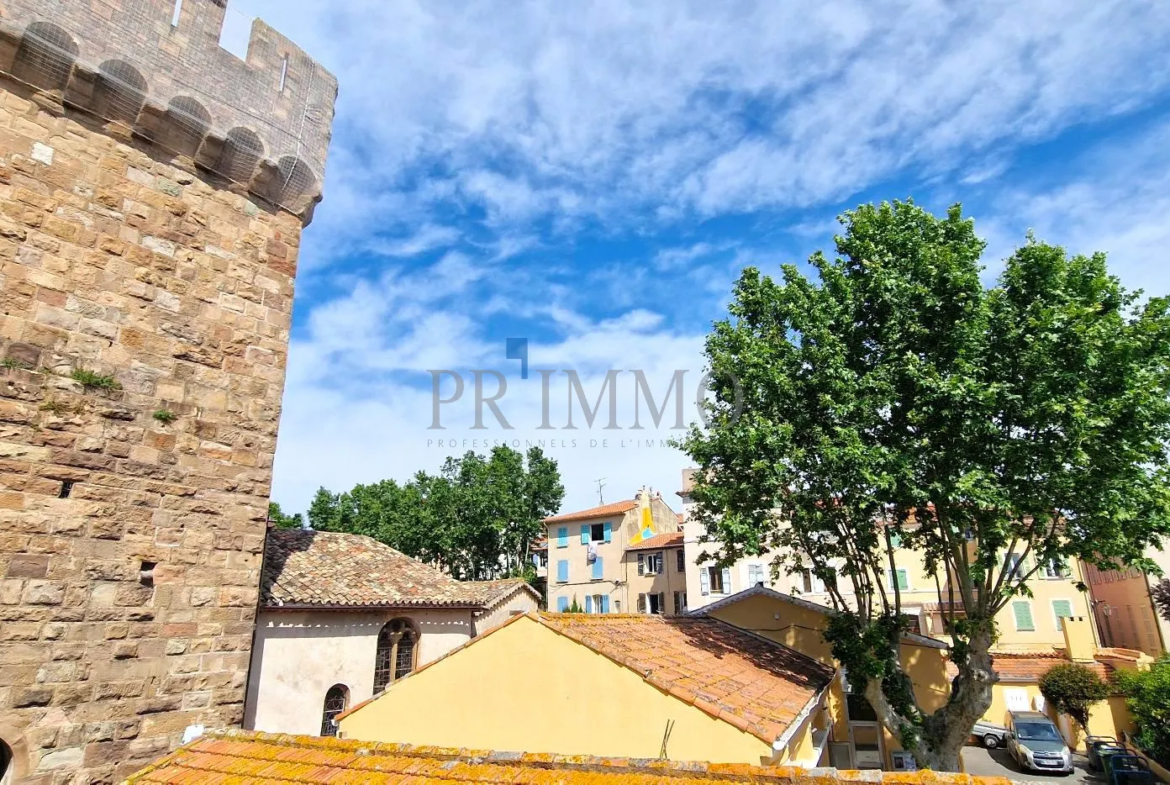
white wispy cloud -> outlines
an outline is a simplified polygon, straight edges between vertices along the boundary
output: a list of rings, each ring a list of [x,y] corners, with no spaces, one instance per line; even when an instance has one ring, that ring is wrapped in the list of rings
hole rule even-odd
[[[848,0],[812,4],[756,3],[626,3],[608,0],[554,6],[530,1],[474,4],[361,0],[325,5],[305,0],[254,0],[240,5],[263,13],[336,71],[341,82],[338,129],[375,151],[346,170],[367,169],[357,183],[380,183],[381,192],[411,191],[414,211],[433,209],[435,196],[401,178],[421,168],[464,204],[482,207],[497,228],[539,217],[601,216],[608,221],[683,220],[687,216],[815,204],[841,199],[899,171],[952,171],[972,154],[1042,139],[1080,122],[1145,106],[1170,84],[1170,4],[1044,0],[956,5],[924,0],[865,3]],[[320,220],[351,226],[359,219],[330,192]]]
[[[510,373],[506,410],[520,440],[541,438],[539,381],[516,381],[514,362],[504,360],[500,325],[530,329],[532,367],[577,369],[592,396],[609,369],[642,369],[661,392],[676,369],[700,375],[703,331],[722,311],[735,272],[747,263],[768,269],[830,243],[837,204],[894,179],[958,201],[977,191],[984,204],[975,216],[995,258],[1008,254],[1030,228],[1077,251],[1106,250],[1127,283],[1163,293],[1170,288],[1162,253],[1170,238],[1170,139],[1162,128],[1112,148],[1098,148],[1041,181],[1015,179],[1029,146],[1163,100],[1170,88],[1170,3],[1079,0],[958,4],[927,0],[714,3],[588,1],[556,5],[530,0],[486,2],[233,0],[234,7],[258,13],[336,72],[341,91],[324,197],[302,247],[298,329],[291,354],[275,479],[277,499],[300,510],[318,483],[341,489],[357,481],[406,476],[498,434],[469,431],[473,392],[449,407],[448,446],[436,446],[428,369],[500,368]],[[561,461],[571,506],[592,504],[592,480],[607,475],[612,494],[626,496],[645,481],[672,492],[685,458],[666,447],[589,446],[605,433],[554,433],[581,443],[549,450]],[[584,261],[574,255],[583,236],[641,240],[650,250],[597,250]],[[632,399],[628,373],[620,414],[628,424]],[[562,381],[553,394],[562,414],[568,391]],[[724,240],[704,230],[723,220]]]
[[[426,223],[411,235],[393,239],[376,238],[369,243],[368,249],[373,252],[390,257],[412,257],[436,249],[450,246],[461,236],[456,228]]]

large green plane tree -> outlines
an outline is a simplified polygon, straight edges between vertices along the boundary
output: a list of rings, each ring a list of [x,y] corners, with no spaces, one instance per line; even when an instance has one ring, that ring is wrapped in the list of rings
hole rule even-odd
[[[996,615],[1016,596],[1028,593],[1027,580],[1053,560],[1148,566],[1141,553],[1170,530],[1167,447],[1170,430],[1170,322],[1167,300],[1128,292],[1107,271],[1104,255],[1076,256],[1031,238],[1009,258],[993,287],[981,281],[983,243],[957,205],[939,218],[911,203],[863,206],[842,216],[836,257],[811,256],[814,279],[787,265],[778,281],[747,268],[736,284],[729,317],[716,323],[705,348],[712,379],[704,427],[692,429],[682,446],[697,464],[696,510],[725,561],[778,549],[777,570],[809,565],[824,582],[835,606],[827,634],[834,651],[885,725],[930,769],[958,771],[961,746],[991,703]],[[901,591],[888,577],[896,545],[916,552],[928,568],[952,633],[950,655],[958,669],[947,704],[930,714],[922,711],[898,657]]]

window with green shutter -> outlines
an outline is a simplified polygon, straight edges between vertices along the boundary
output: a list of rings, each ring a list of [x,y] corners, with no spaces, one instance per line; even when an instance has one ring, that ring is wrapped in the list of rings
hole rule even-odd
[[[1012,604],[1013,613],[1015,618],[1016,631],[1034,631],[1035,627],[1029,602],[1025,601],[1014,601]]]
[[[908,571],[904,568],[899,568],[893,572],[887,571],[889,583],[888,584],[891,589],[895,588],[894,577],[896,575],[897,584],[896,587],[899,591],[905,591],[909,590]]]
[[[1071,600],[1052,600],[1052,606],[1056,624],[1056,629],[1059,631],[1063,629],[1063,624],[1062,620],[1073,616]]]

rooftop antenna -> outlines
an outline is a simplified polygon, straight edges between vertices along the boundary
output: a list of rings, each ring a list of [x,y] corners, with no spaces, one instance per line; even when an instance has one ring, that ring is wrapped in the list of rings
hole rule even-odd
[[[600,478],[595,481],[598,487],[599,505],[604,505],[603,491],[605,478]]]

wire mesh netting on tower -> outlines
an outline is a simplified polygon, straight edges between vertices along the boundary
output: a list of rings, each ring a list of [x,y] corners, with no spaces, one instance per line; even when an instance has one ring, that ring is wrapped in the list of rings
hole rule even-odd
[[[270,29],[226,8],[220,0],[201,2],[176,3],[173,19],[154,19],[161,6],[155,2],[126,3],[113,20],[92,17],[87,5],[63,7],[57,20],[35,19],[24,26],[10,70],[12,77],[54,97],[64,104],[120,126],[171,154],[248,188],[266,200],[300,213],[318,193],[332,114],[332,77]],[[215,42],[230,30],[246,32],[243,51],[230,52]],[[34,9],[28,0],[11,0],[10,17]],[[240,54],[248,55],[248,65],[238,59]]]

